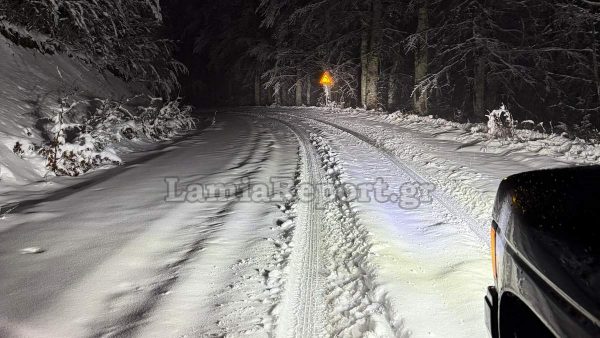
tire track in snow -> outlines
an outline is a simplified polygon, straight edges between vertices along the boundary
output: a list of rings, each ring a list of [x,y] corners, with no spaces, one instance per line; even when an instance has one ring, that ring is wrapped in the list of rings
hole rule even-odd
[[[236,242],[235,237],[249,239],[243,246],[230,248],[227,253],[239,258],[225,270],[232,274],[219,282],[223,287],[211,292],[205,307],[211,308],[210,313],[203,315],[205,321],[185,334],[192,336],[260,336],[264,335],[272,336],[280,313],[280,305],[287,281],[284,271],[288,270],[289,257],[292,251],[291,243],[295,230],[295,217],[296,199],[295,188],[302,170],[299,158],[299,149],[293,133],[285,128],[285,133],[277,132],[271,119],[258,122],[262,134],[268,134],[272,136],[261,141],[267,149],[264,154],[271,154],[274,149],[278,149],[269,160],[256,161],[251,158],[245,162],[258,164],[261,170],[250,177],[245,177],[252,187],[253,183],[275,182],[271,194],[284,196],[274,204],[266,201],[256,204],[242,203],[236,206],[235,215],[244,215],[244,222],[232,217],[229,222],[227,241],[231,243]],[[234,223],[243,223],[254,228],[252,234],[240,235],[235,228]],[[293,160],[292,171],[288,171],[290,167],[282,162],[282,155]],[[269,220],[269,215],[277,218],[272,226],[262,222]],[[282,152],[282,148],[287,148],[289,152]],[[208,255],[216,255],[213,249]],[[250,239],[248,235],[257,237]]]
[[[347,128],[333,122],[323,120],[319,118],[295,115],[283,112],[278,112],[278,114],[299,119],[303,119],[333,128],[351,135],[370,146],[382,154],[416,182],[423,183],[430,182],[424,176],[415,169],[410,167],[399,159],[389,150],[382,146],[378,145],[376,141],[366,136]],[[477,220],[470,216],[468,212],[451,198],[447,196],[437,188],[432,194],[432,197],[438,202],[452,215],[457,219],[462,220],[467,227],[486,245],[489,245],[488,236],[485,226],[481,226]]]
[[[380,337],[406,337],[403,321],[396,316],[393,306],[383,289],[379,287],[376,278],[376,268],[369,258],[372,253],[369,231],[362,225],[342,180],[343,168],[336,154],[322,135],[322,131],[317,130],[310,135],[312,143],[321,159],[322,167],[326,172],[326,176],[332,190],[328,195],[326,218],[328,223],[324,236],[327,243],[328,257],[327,299],[328,333],[333,336],[341,336],[372,335]]]
[[[301,308],[294,313],[296,322],[293,326],[286,325],[286,318],[281,318],[280,334],[293,331],[293,336],[306,337],[319,335],[338,336],[353,336],[369,334],[388,337],[404,337],[402,320],[395,318],[391,303],[375,282],[374,268],[368,261],[371,245],[368,238],[368,231],[362,226],[346,195],[341,197],[338,193],[342,187],[340,179],[340,166],[335,156],[323,138],[309,131],[316,131],[309,126],[295,127],[291,121],[270,117],[289,127],[296,133],[308,163],[309,170],[304,170],[311,179],[310,183],[322,183],[335,193],[320,197],[318,203],[311,203],[304,217],[310,217],[309,222],[312,226],[307,230],[313,233],[304,234],[309,237],[307,246],[302,240],[295,243],[297,248],[301,245],[303,258],[301,269],[290,275],[289,279],[294,280],[298,273],[300,282],[293,284],[290,292],[297,292],[298,296],[287,307],[289,314],[294,308]],[[316,265],[312,260],[318,249],[322,257]],[[311,278],[327,278],[318,285],[311,283]],[[325,318],[316,317],[317,312]],[[310,323],[311,318],[318,322]],[[314,326],[323,328],[317,331]]]
[[[216,236],[223,226],[237,202],[236,198],[245,193],[250,187],[240,186],[241,190],[235,192],[235,196],[209,196],[213,198],[227,198],[212,215],[210,215],[202,222],[188,225],[180,230],[194,234],[192,240],[176,251],[173,261],[158,269],[156,273],[154,281],[147,285],[141,285],[134,289],[114,294],[106,299],[107,316],[99,321],[91,324],[88,337],[93,338],[130,336],[135,335],[138,329],[145,325],[150,314],[160,304],[162,296],[168,294],[180,278],[180,274],[187,264],[203,251],[206,243]],[[231,184],[241,177],[250,179],[262,170],[261,164],[269,160],[271,154],[270,143],[263,152],[260,145],[264,143],[267,133],[263,132],[254,135],[248,149],[248,154],[236,164],[223,173]],[[191,206],[193,210],[196,206]]]
[[[294,238],[294,251],[290,259],[291,272],[289,276],[287,300],[278,330],[278,336],[307,337],[323,336],[322,314],[323,310],[323,291],[321,278],[319,271],[321,263],[320,222],[322,218],[322,210],[318,209],[318,205],[322,204],[322,197],[316,194],[307,201],[300,201],[297,208],[296,227]],[[323,180],[316,155],[309,147],[310,141],[307,135],[296,127],[284,121],[276,120],[289,128],[298,138],[301,150],[300,155],[303,160],[303,164],[300,178],[301,184],[307,184],[313,187]]]
[[[91,328],[90,338],[132,336],[138,328],[144,325],[149,313],[161,302],[161,297],[169,292],[180,277],[180,272],[190,260],[204,250],[206,242],[210,240],[221,228],[233,203],[229,202],[205,221],[190,227],[201,229],[197,233],[196,239],[186,247],[180,256],[173,262],[166,265],[159,270],[158,274],[159,278],[147,287],[139,286],[131,292],[122,292],[112,295],[106,302],[109,309],[107,318],[99,323],[95,323]],[[135,293],[142,293],[142,300],[137,298]]]

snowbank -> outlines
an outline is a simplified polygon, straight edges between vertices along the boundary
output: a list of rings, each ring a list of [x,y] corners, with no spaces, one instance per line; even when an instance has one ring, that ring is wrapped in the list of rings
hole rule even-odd
[[[22,159],[12,151],[17,141],[22,144],[41,143],[43,139],[41,132],[34,126],[37,120],[44,117],[50,118],[50,107],[57,105],[59,98],[67,93],[76,92],[79,96],[117,98],[130,96],[133,94],[124,82],[109,74],[102,74],[73,59],[63,55],[43,55],[38,51],[17,46],[2,36],[0,36],[0,71],[1,76],[0,91],[0,184],[22,185],[40,180],[46,172],[43,161]]]
[[[48,181],[48,176],[61,175],[78,175],[99,165],[120,163],[120,153],[148,149],[153,141],[174,137],[176,130],[193,128],[189,108],[179,106],[178,102],[163,103],[149,97],[144,89],[132,86],[106,72],[100,72],[78,59],[58,54],[43,54],[38,50],[21,47],[0,35],[0,75],[0,196],[0,210],[3,203],[16,200],[30,193],[60,188],[69,182],[63,179],[53,178]],[[125,138],[112,130],[118,127]],[[185,114],[186,120],[176,120]]]
[[[496,137],[488,132],[489,127],[481,124],[451,122],[446,120],[429,116],[420,116],[397,112],[380,117],[389,122],[436,135],[447,133],[453,139],[471,146],[479,145],[482,152],[526,151],[577,164],[597,164],[600,160],[600,144],[595,141],[588,141],[578,138],[569,138],[566,134],[546,133],[537,130],[521,129],[517,128],[513,130],[512,135]]]

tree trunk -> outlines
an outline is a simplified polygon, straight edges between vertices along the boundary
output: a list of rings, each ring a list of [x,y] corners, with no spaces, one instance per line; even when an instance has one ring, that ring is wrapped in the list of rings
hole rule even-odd
[[[422,81],[428,74],[428,55],[427,30],[429,29],[428,18],[428,1],[424,0],[418,11],[418,19],[417,32],[420,36],[420,40],[415,55],[415,73],[414,80],[416,85]],[[416,112],[420,114],[426,114],[428,107],[428,100],[427,93],[423,91],[417,90],[413,94],[413,105]]]
[[[276,106],[281,106],[282,102],[281,88],[281,84],[280,83],[276,83],[274,89],[274,102]]]
[[[372,17],[370,31],[368,63],[367,70],[365,108],[368,109],[374,109],[378,108],[378,87],[379,77],[380,55],[380,47],[382,39],[382,5],[381,0],[372,0]]]
[[[398,61],[396,60],[393,65],[389,75],[388,82],[388,95],[387,106],[388,110],[392,110],[396,108],[397,96],[398,85],[397,74],[396,74],[398,67]]]
[[[473,104],[473,113],[475,118],[479,120],[483,120],[485,116],[485,91],[486,69],[485,59],[480,55],[475,62],[474,77],[474,83],[473,87],[474,91]]]
[[[272,101],[274,96],[274,92],[272,87],[269,87],[265,88],[266,93],[265,100],[265,105],[268,106],[272,105],[273,101]]]
[[[306,104],[307,106],[311,106],[311,91],[312,87],[311,85],[310,78],[307,78],[306,83]]]
[[[596,89],[597,99],[600,104],[600,76],[597,55],[598,52],[597,47],[596,32],[594,23],[592,23],[593,43],[593,48],[592,52],[593,52],[592,58],[593,66],[594,76],[596,87]]]
[[[299,72],[298,72],[296,84],[295,89],[295,105],[298,106],[302,106],[302,80],[300,76]]]
[[[235,97],[233,89],[233,84],[234,80],[233,79],[229,79],[227,83],[227,101],[231,104],[237,105],[236,104],[238,103],[234,103]]]
[[[284,106],[289,106],[293,104],[290,104],[290,94],[288,90],[289,88],[286,87],[284,83],[282,83],[280,87],[281,105]]]
[[[257,73],[255,76],[254,83],[254,96],[255,106],[260,106],[261,104],[260,99],[261,101],[261,87],[260,74]]]
[[[360,103],[363,108],[367,107],[366,106],[367,80],[367,72],[369,52],[368,50],[369,46],[369,41],[368,26],[365,25],[361,38],[361,52],[360,56],[361,66],[361,71],[360,94]]]

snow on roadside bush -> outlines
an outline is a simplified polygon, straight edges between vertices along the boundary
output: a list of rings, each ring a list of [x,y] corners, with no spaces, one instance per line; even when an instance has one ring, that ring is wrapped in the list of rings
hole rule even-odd
[[[430,133],[444,139],[451,139],[461,143],[465,146],[476,145],[483,152],[491,152],[502,153],[508,150],[512,152],[521,151],[528,151],[574,163],[583,164],[597,164],[600,159],[600,133],[597,129],[591,128],[584,118],[580,124],[568,128],[571,133],[559,132],[558,128],[551,124],[539,123],[529,120],[518,122],[513,120],[512,136],[504,139],[490,136],[488,125],[481,123],[465,123],[455,122],[432,116],[421,116],[400,111],[392,113],[366,111],[362,109],[345,108],[347,109],[326,109],[329,114],[335,113],[358,117],[375,121],[384,121],[388,123],[424,133]],[[583,138],[576,133],[585,130],[589,137]],[[324,110],[326,108],[316,108]]]
[[[515,122],[513,119],[511,114],[505,106],[504,104],[498,109],[494,110],[487,115],[488,119],[487,125],[488,129],[488,133],[493,137],[498,138],[505,138],[513,136],[513,132],[515,127]]]
[[[491,138],[486,126],[479,124],[462,124],[441,119],[425,118],[417,118],[412,115],[398,115],[392,120],[415,128],[429,130],[445,130],[450,133],[454,130],[464,131],[455,136],[455,140],[465,144],[481,144],[480,150],[487,152],[493,151],[501,153],[509,149],[513,151],[527,151],[582,164],[597,163],[600,159],[600,144],[597,133],[595,138],[583,139],[576,137],[570,137],[565,133],[556,134],[556,129],[550,128],[545,128],[543,123],[535,123],[529,120],[521,122],[521,128],[514,128],[512,137],[508,139]]]
[[[47,169],[54,174],[64,176],[77,176],[99,166],[110,164],[120,164],[121,160],[110,146],[125,139],[136,139],[165,140],[174,137],[177,133],[195,128],[197,122],[191,115],[192,108],[188,106],[181,107],[179,100],[164,103],[162,99],[145,96],[137,96],[122,102],[95,98],[87,100],[69,100],[69,98],[61,98],[58,107],[52,108],[52,118],[42,125],[42,132],[46,137],[44,144],[27,147],[28,152],[35,151],[45,159]],[[15,153],[21,154],[25,151],[20,144],[14,148]]]

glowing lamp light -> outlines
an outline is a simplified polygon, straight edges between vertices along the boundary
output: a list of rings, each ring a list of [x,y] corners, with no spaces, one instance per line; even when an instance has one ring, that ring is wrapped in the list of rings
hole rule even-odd
[[[333,85],[333,78],[330,72],[329,71],[325,71],[321,77],[319,83],[324,86],[329,86]]]

